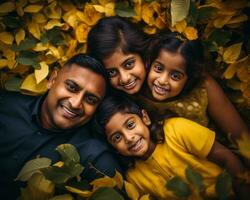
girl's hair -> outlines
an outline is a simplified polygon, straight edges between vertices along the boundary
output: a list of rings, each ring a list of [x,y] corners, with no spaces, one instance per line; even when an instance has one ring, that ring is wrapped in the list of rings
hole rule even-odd
[[[119,112],[124,113],[136,114],[137,115],[142,119],[143,115],[142,114],[142,109],[135,103],[128,98],[128,97],[121,93],[117,93],[110,96],[106,97],[103,101],[99,106],[93,118],[92,122],[92,126],[93,130],[101,135],[106,138],[105,129],[105,127],[113,115],[114,115]],[[151,125],[149,126],[150,136],[153,142],[156,143],[162,143],[164,140],[164,136],[162,120],[166,118],[155,117],[151,119]],[[120,155],[119,159],[127,168],[132,162],[133,164],[133,159],[129,158],[124,158],[124,157]]]
[[[121,49],[124,54],[132,53],[139,54],[144,62],[145,51],[146,51],[149,39],[148,35],[145,33],[134,24],[126,19],[118,16],[113,16],[111,17],[107,17],[100,19],[96,25],[91,29],[88,35],[87,44],[88,44],[87,48],[87,52],[92,56],[101,61],[109,57],[117,50]]]
[[[147,54],[148,56],[146,61],[148,69],[154,61],[159,56],[161,49],[171,53],[179,53],[185,59],[186,65],[186,71],[188,78],[187,82],[181,93],[181,95],[191,90],[202,78],[204,74],[204,63],[203,48],[201,42],[197,40],[189,40],[179,33],[177,32],[171,32],[164,30],[158,33],[152,37],[148,50]]]

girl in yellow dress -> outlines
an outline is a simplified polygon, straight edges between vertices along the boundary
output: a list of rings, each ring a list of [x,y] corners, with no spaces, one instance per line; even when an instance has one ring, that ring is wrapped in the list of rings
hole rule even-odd
[[[179,199],[164,185],[172,178],[177,176],[187,182],[185,171],[188,166],[198,173],[202,176],[204,186],[202,190],[203,197],[216,197],[215,186],[217,177],[221,174],[223,170],[219,165],[223,166],[233,176],[233,187],[237,196],[241,199],[248,199],[249,185],[239,185],[240,181],[237,177],[238,174],[245,172],[245,169],[238,158],[228,149],[215,140],[215,132],[192,121],[178,117],[165,120],[164,125],[160,127],[163,140],[159,141],[155,140],[155,133],[151,127],[152,123],[146,111],[137,106],[134,102],[123,96],[110,96],[104,100],[101,104],[96,113],[94,120],[94,128],[106,136],[107,141],[113,146],[120,155],[134,159],[134,165],[129,168],[126,173],[127,180],[135,186],[141,195],[149,194],[158,199]]]

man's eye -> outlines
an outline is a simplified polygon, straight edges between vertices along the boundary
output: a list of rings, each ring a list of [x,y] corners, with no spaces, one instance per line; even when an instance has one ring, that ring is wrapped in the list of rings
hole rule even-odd
[[[70,82],[66,82],[66,88],[71,92],[76,92],[78,89],[74,83]]]
[[[117,143],[121,141],[122,137],[119,133],[117,133],[113,135],[111,139],[112,141],[112,143]]]
[[[125,63],[125,67],[126,69],[130,69],[134,67],[134,65],[135,61],[133,60],[131,60]]]
[[[183,75],[181,72],[175,71],[171,73],[171,78],[176,81],[180,81],[178,80],[182,79]]]
[[[90,105],[94,105],[98,103],[98,98],[92,95],[87,95],[86,98],[87,103],[92,104]]]
[[[127,124],[127,128],[129,129],[133,129],[135,126],[135,122],[133,121],[128,121]]]
[[[108,74],[110,78],[116,76],[117,75],[117,71],[115,70],[108,70]]]
[[[162,72],[163,70],[163,66],[159,64],[156,64],[152,67],[154,67],[154,71],[158,72]]]

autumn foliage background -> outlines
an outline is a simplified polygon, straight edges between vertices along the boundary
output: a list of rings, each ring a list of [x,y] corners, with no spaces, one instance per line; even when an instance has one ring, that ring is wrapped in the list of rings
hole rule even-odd
[[[64,62],[77,53],[86,53],[86,40],[89,31],[101,17],[117,15],[128,18],[143,28],[145,32],[152,34],[161,29],[167,28],[182,33],[190,40],[198,38],[203,42],[206,51],[206,55],[209,65],[209,70],[212,74],[216,78],[244,118],[247,124],[250,124],[250,59],[249,55],[250,49],[250,24],[249,20],[250,12],[250,0],[244,0],[153,0],[91,0],[87,1],[81,0],[5,0],[0,1],[0,89],[16,91],[33,95],[41,94],[47,91],[46,84],[50,74],[54,68],[62,66]],[[248,147],[246,154],[250,156]],[[246,149],[249,144],[244,143]]]

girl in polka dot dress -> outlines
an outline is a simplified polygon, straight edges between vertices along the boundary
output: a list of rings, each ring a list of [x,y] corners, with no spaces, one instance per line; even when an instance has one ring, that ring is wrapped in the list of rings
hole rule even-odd
[[[183,117],[190,119],[204,126],[208,126],[208,115],[220,129],[224,133],[228,134],[226,137],[230,136],[234,141],[238,139],[243,132],[248,132],[248,129],[238,113],[221,88],[212,77],[205,73],[203,69],[203,53],[201,43],[197,40],[188,41],[188,40],[178,33],[160,32],[154,37],[153,37],[149,46],[147,64],[149,71],[147,77],[147,87],[140,92],[136,97],[140,104],[149,111],[164,114],[169,110]]]

